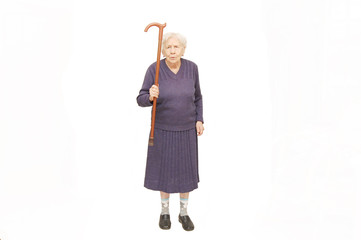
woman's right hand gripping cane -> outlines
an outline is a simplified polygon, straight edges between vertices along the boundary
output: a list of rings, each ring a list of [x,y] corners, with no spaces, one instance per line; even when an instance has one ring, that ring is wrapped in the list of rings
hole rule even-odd
[[[159,97],[159,89],[156,85],[152,85],[152,86],[149,90],[149,95],[150,93],[149,100],[152,102],[155,96],[156,99],[157,98]]]

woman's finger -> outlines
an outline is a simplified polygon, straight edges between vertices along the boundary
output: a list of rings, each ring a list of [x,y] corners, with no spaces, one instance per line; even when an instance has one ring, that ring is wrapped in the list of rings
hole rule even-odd
[[[197,127],[197,134],[198,136],[202,135],[202,131],[200,126],[198,124]]]
[[[196,125],[197,136],[198,136],[202,135],[203,131],[202,128],[202,124],[199,123],[201,122],[197,122]]]

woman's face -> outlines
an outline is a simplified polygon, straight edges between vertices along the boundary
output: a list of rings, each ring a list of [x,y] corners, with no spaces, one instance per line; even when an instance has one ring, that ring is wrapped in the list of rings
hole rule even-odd
[[[181,58],[184,54],[185,49],[184,48],[177,38],[172,37],[168,39],[164,47],[163,51],[163,55],[166,57],[167,61],[174,64],[179,62]]]

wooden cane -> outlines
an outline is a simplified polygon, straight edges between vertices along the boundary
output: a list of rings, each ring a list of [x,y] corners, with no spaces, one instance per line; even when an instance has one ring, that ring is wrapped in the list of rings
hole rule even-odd
[[[157,26],[159,29],[158,49],[157,57],[156,72],[155,78],[155,82],[154,84],[159,87],[158,83],[159,71],[160,65],[160,61],[161,47],[162,43],[163,31],[164,27],[166,27],[166,23],[162,24],[154,22],[152,23],[151,23],[146,27],[144,31],[147,32],[149,28],[153,26]],[[151,126],[151,131],[149,141],[149,146],[154,146],[154,127],[156,111],[156,106],[157,98],[155,97],[154,96],[153,101],[152,117]]]

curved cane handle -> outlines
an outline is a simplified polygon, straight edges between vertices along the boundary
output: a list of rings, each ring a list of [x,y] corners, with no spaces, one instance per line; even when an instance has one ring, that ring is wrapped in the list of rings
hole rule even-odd
[[[161,49],[163,33],[163,29],[166,27],[166,23],[162,24],[155,22],[148,24],[144,31],[147,32],[149,28],[153,26],[157,26],[159,29],[158,45],[157,60],[156,70],[155,81],[155,85],[159,86],[158,85],[158,78],[159,74],[160,60]]]
[[[148,24],[144,31],[147,32],[149,28],[153,26],[156,26],[160,29],[164,29],[162,28],[166,27],[166,23],[162,24],[156,22],[152,22],[154,23],[150,23],[149,26]]]

